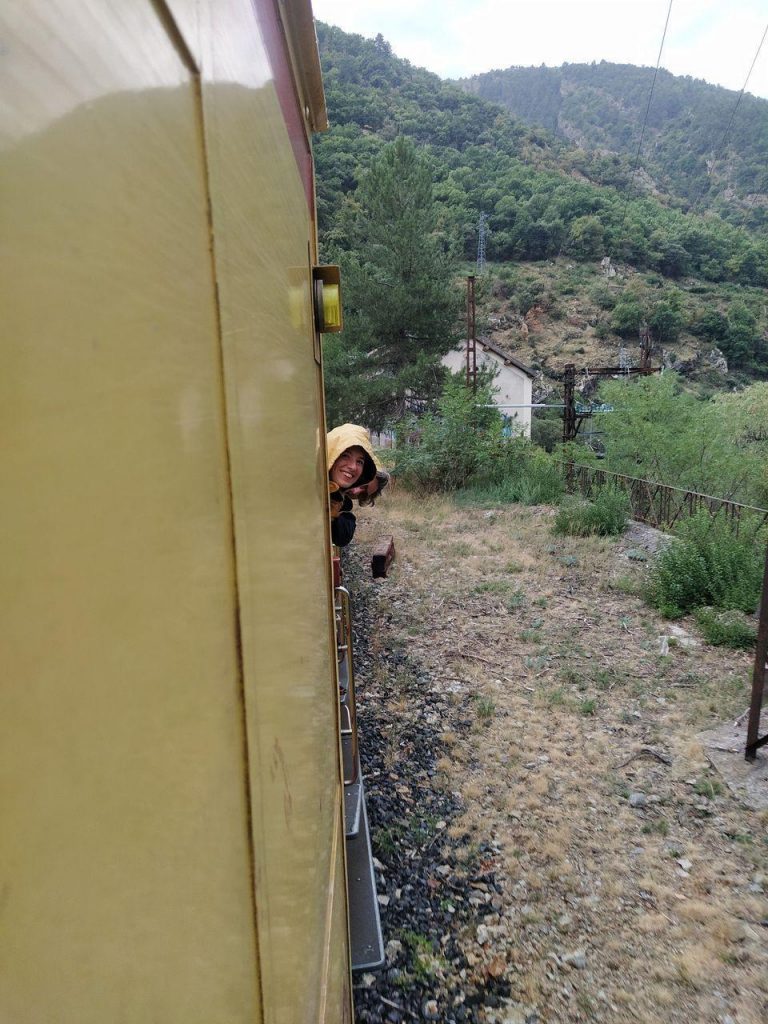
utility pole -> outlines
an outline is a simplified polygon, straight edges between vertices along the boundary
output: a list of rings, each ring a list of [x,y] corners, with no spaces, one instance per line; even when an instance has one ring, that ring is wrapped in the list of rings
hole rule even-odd
[[[575,440],[584,419],[591,417],[593,413],[592,409],[577,411],[575,396],[575,385],[576,369],[575,364],[569,363],[564,366],[562,375],[563,387],[563,444]],[[644,376],[661,371],[662,367],[654,367],[650,365],[643,367],[632,367],[624,364],[618,367],[590,367],[584,371],[591,377],[595,378]]]
[[[476,326],[475,289],[475,276],[470,274],[467,278],[467,298],[466,307],[467,329],[466,370],[466,381],[467,387],[472,386],[474,392],[477,388]]]
[[[650,328],[647,323],[643,322],[640,326],[639,330],[640,352],[640,368],[648,371],[651,367],[652,341]]]
[[[570,363],[565,365],[563,375],[563,401],[564,405],[563,414],[563,444],[575,439],[578,428],[575,407],[575,364]]]
[[[768,732],[760,738],[759,731],[762,704],[768,691],[768,552],[767,550],[763,581],[762,595],[760,605],[755,659],[753,674],[752,693],[745,751],[745,760],[756,761],[758,748],[768,743]]]

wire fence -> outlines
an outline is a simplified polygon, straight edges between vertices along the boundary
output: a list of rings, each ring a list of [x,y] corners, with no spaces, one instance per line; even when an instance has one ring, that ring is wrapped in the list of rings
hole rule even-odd
[[[736,535],[747,533],[755,537],[768,523],[768,510],[671,486],[570,462],[564,466],[567,490],[589,498],[603,487],[612,486],[625,492],[629,499],[632,518],[662,530],[669,530],[677,523],[704,510],[713,518],[719,517],[728,524]]]

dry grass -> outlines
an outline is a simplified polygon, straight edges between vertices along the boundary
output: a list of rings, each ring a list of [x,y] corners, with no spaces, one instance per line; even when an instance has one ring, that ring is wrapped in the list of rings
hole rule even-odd
[[[418,500],[396,488],[375,510],[362,512],[357,545],[372,544],[383,532],[395,535],[396,571],[375,592],[385,626],[380,643],[400,645],[455,696],[471,727],[442,726],[450,754],[438,764],[450,789],[462,794],[464,815],[447,829],[448,837],[493,836],[500,850],[496,871],[505,881],[509,936],[502,954],[522,968],[509,974],[514,1001],[537,1006],[541,1023],[577,1020],[672,1022],[716,1021],[728,1014],[740,1024],[768,1019],[768,944],[760,922],[768,918],[768,900],[751,879],[768,871],[767,818],[743,809],[722,786],[704,799],[712,774],[694,734],[742,711],[748,699],[749,655],[702,646],[689,651],[677,645],[660,658],[658,639],[668,627],[633,594],[644,567],[621,556],[614,541],[553,537],[551,509],[512,507],[492,511],[458,509],[447,499]],[[553,969],[551,956],[586,948],[587,968],[577,976]],[[586,997],[579,1003],[559,995],[564,979],[579,984]],[[635,753],[646,748],[662,753],[672,764]],[[629,795],[644,793],[644,807],[630,808]],[[565,912],[567,928],[556,926]],[[473,849],[461,851],[470,863]]]

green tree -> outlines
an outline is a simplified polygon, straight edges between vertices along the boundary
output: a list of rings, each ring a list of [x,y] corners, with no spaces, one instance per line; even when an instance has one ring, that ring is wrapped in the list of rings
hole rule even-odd
[[[407,395],[416,400],[430,400],[438,394],[442,377],[440,358],[455,342],[461,296],[455,284],[454,266],[450,248],[437,230],[437,213],[432,190],[433,171],[427,159],[411,141],[401,136],[384,148],[363,177],[355,194],[355,213],[350,231],[350,250],[339,254],[343,269],[346,326],[339,343],[331,348],[332,358],[325,362],[330,411],[347,418],[353,410],[369,427],[378,428],[403,413]],[[338,356],[339,344],[348,350],[344,359]]]
[[[693,332],[698,336],[718,344],[727,336],[728,328],[728,322],[726,317],[717,309],[706,309],[692,326]]]
[[[508,443],[503,439],[501,415],[493,403],[494,388],[490,380],[479,379],[476,391],[467,386],[461,373],[447,376],[434,412],[405,422],[399,433],[396,454],[396,474],[408,485],[424,492],[452,491],[462,487],[477,473],[489,470],[500,458]]]
[[[753,245],[748,245],[728,261],[727,268],[734,280],[764,288],[768,282],[768,270],[766,266],[766,251],[765,246],[758,247]]]
[[[624,337],[636,337],[640,326],[644,319],[643,308],[635,298],[630,296],[624,299],[614,307],[610,325],[614,331]]]
[[[674,342],[678,340],[680,332],[686,322],[684,314],[680,310],[675,302],[665,299],[655,304],[649,317],[648,322],[655,338],[662,342]]]
[[[730,426],[735,444],[760,444],[768,454],[768,382],[758,382],[740,392],[717,395],[714,401],[721,407]],[[768,474],[768,463],[765,468]]]
[[[600,219],[594,216],[582,216],[577,218],[572,222],[567,243],[567,251],[580,260],[586,260],[594,258],[600,254],[604,247],[604,231]]]
[[[745,454],[753,464],[751,494],[751,500],[762,507],[768,507],[768,382],[758,382],[740,392],[721,394],[713,397],[713,405],[717,410],[724,429],[735,447]]]
[[[680,277],[690,271],[691,262],[689,253],[676,237],[668,230],[659,230],[654,232],[651,238],[651,243],[653,250],[653,262],[664,275],[673,278]]]
[[[683,391],[678,376],[670,372],[639,379],[604,383],[600,390],[601,400],[613,406],[613,413],[597,414],[606,452],[604,466],[609,470],[748,503],[756,503],[764,491],[765,472],[762,458],[756,452],[734,444],[733,430],[729,423],[728,406],[721,403],[703,401]]]
[[[731,306],[728,316],[728,327],[726,335],[722,342],[723,351],[730,361],[737,365],[750,365],[759,354],[760,343],[761,339],[756,317],[744,303],[738,302]]]

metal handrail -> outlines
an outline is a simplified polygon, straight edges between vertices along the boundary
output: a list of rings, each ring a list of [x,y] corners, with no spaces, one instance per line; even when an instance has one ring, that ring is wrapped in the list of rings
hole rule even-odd
[[[614,483],[629,496],[633,518],[658,528],[667,528],[703,509],[713,516],[723,513],[725,518],[732,526],[734,533],[738,536],[742,522],[746,515],[754,516],[754,529],[756,534],[768,521],[768,510],[697,492],[568,461],[565,465],[568,489],[577,488],[583,496],[588,497],[594,488]]]
[[[341,735],[351,737],[351,756],[352,764],[350,777],[344,772],[343,785],[351,785],[357,782],[359,773],[358,738],[354,672],[352,652],[352,630],[351,599],[348,590],[341,585],[335,588],[337,620],[337,655],[340,663],[346,656],[347,678],[347,687],[340,687],[340,714],[346,717],[346,724],[340,724]]]

